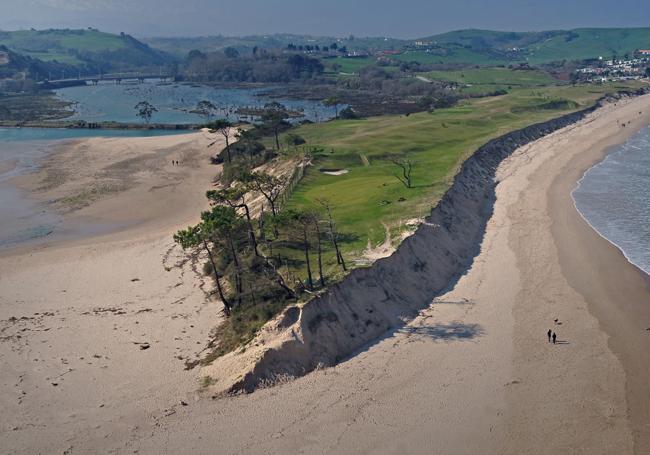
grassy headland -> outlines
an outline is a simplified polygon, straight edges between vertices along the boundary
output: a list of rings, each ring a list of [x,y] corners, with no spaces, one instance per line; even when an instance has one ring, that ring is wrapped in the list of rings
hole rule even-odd
[[[605,94],[637,87],[637,83],[597,86],[567,86],[515,89],[505,96],[464,100],[454,107],[419,113],[408,116],[383,116],[360,120],[342,120],[302,126],[292,132],[304,138],[309,146],[322,150],[314,155],[314,163],[292,195],[288,207],[306,209],[318,209],[317,199],[325,197],[331,201],[339,230],[347,235],[348,241],[342,243],[344,251],[350,258],[360,257],[368,242],[375,246],[385,240],[386,225],[393,237],[397,237],[408,220],[425,216],[451,184],[453,177],[463,160],[478,147],[495,137],[520,128],[590,106]],[[407,188],[395,176],[400,170],[391,160],[395,158],[412,160],[413,166],[413,188]],[[318,169],[346,169],[347,173],[335,176],[322,173]]]
[[[596,86],[552,86],[514,89],[504,96],[466,99],[451,107],[408,115],[391,115],[352,120],[336,120],[325,123],[303,125],[281,134],[279,143],[303,145],[286,145],[280,151],[279,162],[301,158],[306,155],[311,164],[280,210],[275,223],[267,211],[264,229],[249,224],[248,230],[266,241],[257,243],[262,256],[254,256],[245,235],[246,220],[242,216],[224,232],[241,248],[239,261],[233,261],[235,248],[221,245],[215,267],[229,285],[230,316],[216,332],[213,352],[203,360],[208,363],[216,357],[232,350],[252,339],[261,326],[290,303],[307,299],[324,288],[320,278],[321,263],[325,287],[341,279],[346,273],[337,257],[336,246],[329,235],[328,214],[322,203],[326,200],[336,227],[338,245],[348,269],[366,266],[376,258],[389,255],[405,233],[412,232],[450,186],[462,162],[481,145],[505,133],[591,106],[605,94],[638,88],[643,83],[628,83]],[[410,188],[398,179],[402,172],[396,163],[412,163],[413,168]],[[225,221],[224,215],[213,212],[195,234]],[[267,277],[282,276],[286,284],[294,290],[288,295]],[[276,148],[275,138],[268,136],[263,145],[269,150]],[[216,243],[221,242],[221,234],[212,237]],[[240,196],[229,196],[231,202],[240,200]],[[213,199],[223,205],[222,196]],[[192,237],[195,246],[200,237]]]

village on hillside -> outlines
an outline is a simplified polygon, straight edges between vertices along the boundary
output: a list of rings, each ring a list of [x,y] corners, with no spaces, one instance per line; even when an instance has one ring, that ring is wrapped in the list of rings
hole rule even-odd
[[[597,59],[591,61],[587,61],[585,66],[577,69],[574,74],[575,81],[585,82],[602,83],[610,81],[636,80],[646,78],[650,78],[650,49],[645,50],[639,50],[631,57],[626,55],[622,60],[615,57],[609,60],[605,60],[602,56]]]

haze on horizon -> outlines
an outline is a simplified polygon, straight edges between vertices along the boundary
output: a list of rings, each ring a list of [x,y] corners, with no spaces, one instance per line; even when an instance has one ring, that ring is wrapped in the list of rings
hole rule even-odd
[[[390,0],[327,1],[285,0],[189,0],[182,2],[163,0],[0,0],[3,12],[0,18],[0,30],[9,30],[35,28],[79,28],[92,27],[111,32],[125,32],[139,37],[154,36],[187,36],[224,35],[237,36],[257,34],[287,33],[344,36],[351,34],[359,36],[389,36],[399,38],[416,38],[457,29],[474,28],[513,31],[525,31],[590,27],[638,27],[650,25],[650,9],[644,0],[620,0],[616,2],[601,0],[580,0],[569,2],[562,0],[533,1],[497,0],[488,2],[479,0],[460,0],[451,3],[439,0],[412,0],[405,2]]]

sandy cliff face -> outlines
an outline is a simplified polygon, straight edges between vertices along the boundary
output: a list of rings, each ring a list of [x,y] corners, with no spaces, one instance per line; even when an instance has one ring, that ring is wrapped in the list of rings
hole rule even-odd
[[[249,392],[262,385],[286,377],[300,376],[322,366],[331,366],[393,329],[398,328],[431,303],[432,299],[454,284],[460,275],[465,272],[478,252],[486,224],[492,213],[496,185],[495,172],[500,162],[518,148],[580,120],[599,106],[590,108],[504,135],[480,147],[462,166],[451,187],[416,232],[404,241],[390,257],[378,260],[371,267],[352,271],[346,278],[322,295],[300,306],[289,307],[277,318],[266,325],[256,338],[243,351],[226,355],[204,369],[203,373],[217,380],[210,392],[217,393],[244,391]]]

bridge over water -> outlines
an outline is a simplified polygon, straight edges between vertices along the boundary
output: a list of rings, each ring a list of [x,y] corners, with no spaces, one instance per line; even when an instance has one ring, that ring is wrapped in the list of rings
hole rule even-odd
[[[159,74],[149,73],[112,73],[110,74],[104,74],[85,76],[81,76],[70,78],[51,79],[40,82],[38,84],[48,88],[59,88],[89,84],[97,85],[100,82],[114,82],[118,84],[125,82],[134,83],[143,83],[147,80],[155,80],[163,82],[172,81],[176,80],[174,75],[158,73]]]

